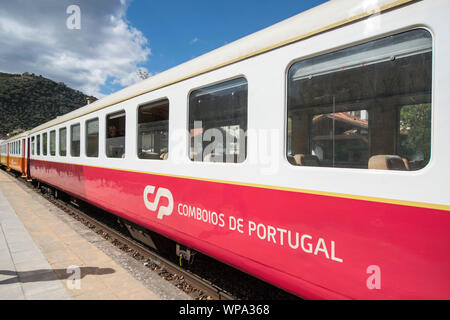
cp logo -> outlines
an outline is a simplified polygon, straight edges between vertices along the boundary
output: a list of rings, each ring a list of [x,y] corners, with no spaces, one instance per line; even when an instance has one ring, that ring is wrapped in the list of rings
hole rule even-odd
[[[149,210],[155,212],[158,207],[159,202],[162,197],[168,199],[168,206],[161,206],[158,211],[157,218],[162,220],[164,216],[170,216],[172,213],[174,204],[173,197],[171,193],[168,189],[164,188],[158,188],[154,201],[152,202],[148,200],[148,194],[154,194],[155,190],[155,186],[146,186],[144,190],[143,196],[145,205]]]

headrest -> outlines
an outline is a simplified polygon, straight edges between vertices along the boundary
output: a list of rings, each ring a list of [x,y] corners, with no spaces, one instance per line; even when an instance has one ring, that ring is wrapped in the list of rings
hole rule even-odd
[[[294,154],[294,159],[297,165],[302,166],[320,166],[320,164],[319,160],[317,156],[313,155],[296,154],[295,156]]]
[[[407,168],[402,158],[396,155],[375,155],[377,156],[373,156],[369,159],[368,166],[369,169],[388,170],[396,170],[407,171]]]

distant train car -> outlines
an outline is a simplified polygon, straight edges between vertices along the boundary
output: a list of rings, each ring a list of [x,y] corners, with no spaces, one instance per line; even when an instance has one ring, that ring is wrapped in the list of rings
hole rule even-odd
[[[29,172],[31,177],[105,209],[125,219],[227,263],[304,298],[363,299],[450,299],[450,152],[448,147],[450,110],[450,71],[448,34],[450,3],[446,0],[391,0],[369,1],[346,0],[329,2],[113,94],[29,131],[31,156]],[[20,161],[13,166],[21,170]]]
[[[7,165],[8,147],[8,145],[4,142],[6,141],[1,141],[0,144],[0,166],[2,166],[6,167]]]
[[[22,178],[27,176],[28,162],[28,158],[27,141],[28,133],[24,132],[2,142],[1,147],[1,161],[2,165],[6,166],[8,170],[13,170],[18,172],[22,174]]]

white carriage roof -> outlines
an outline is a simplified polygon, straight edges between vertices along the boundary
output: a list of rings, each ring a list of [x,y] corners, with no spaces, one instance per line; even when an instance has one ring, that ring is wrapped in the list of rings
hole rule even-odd
[[[331,0],[323,4],[250,35],[175,67],[100,99],[92,103],[43,124],[29,131],[30,134],[107,107],[135,97],[170,85],[231,64],[274,49],[312,36],[370,16],[417,0]]]
[[[19,139],[27,137],[30,133],[32,131],[24,131],[26,132],[22,132],[8,139],[1,141],[0,140],[0,144],[6,144]]]

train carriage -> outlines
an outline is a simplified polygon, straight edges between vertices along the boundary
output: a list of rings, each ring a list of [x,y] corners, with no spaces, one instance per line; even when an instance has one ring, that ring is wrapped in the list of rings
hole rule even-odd
[[[305,298],[408,299],[450,299],[450,245],[449,152],[446,141],[450,135],[448,81],[450,48],[447,41],[449,3],[445,0],[407,1],[367,1],[346,0],[329,2],[113,94],[29,131],[31,177],[112,212],[122,218],[202,252]]]
[[[3,141],[1,145],[2,149],[2,155],[1,162],[2,160],[2,165],[6,166],[8,170],[13,170],[17,172],[21,173],[22,177],[27,177],[28,163],[27,138],[28,134],[27,132],[23,132],[7,140]]]
[[[2,141],[0,143],[0,166],[7,166],[8,146],[8,145]]]

